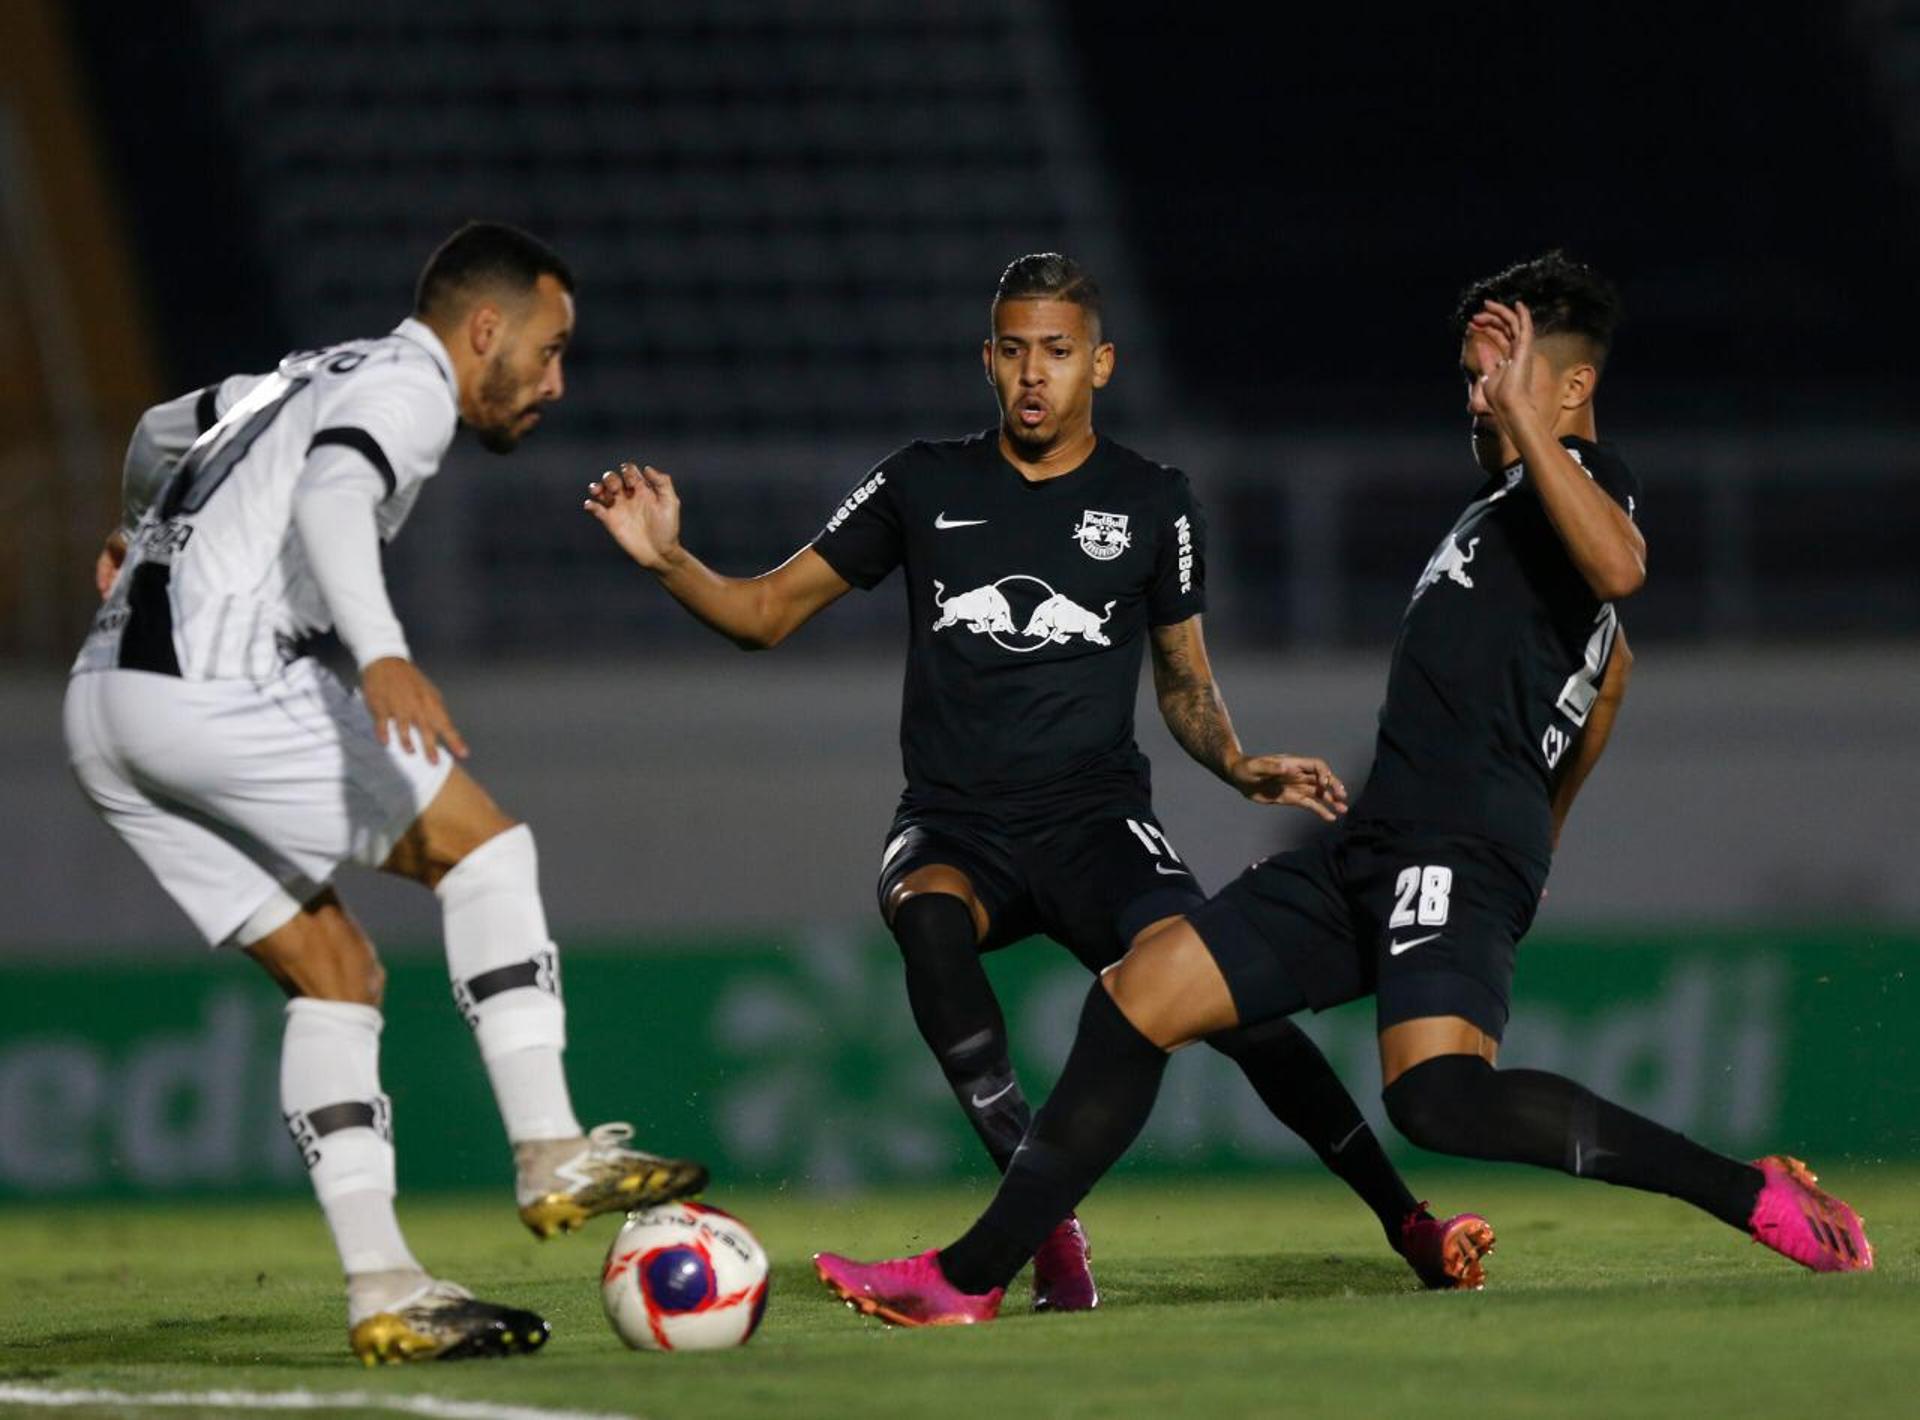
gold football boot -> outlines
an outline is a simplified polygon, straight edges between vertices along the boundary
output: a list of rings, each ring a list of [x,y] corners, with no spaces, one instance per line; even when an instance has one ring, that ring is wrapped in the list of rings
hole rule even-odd
[[[404,1300],[366,1317],[350,1327],[349,1340],[353,1352],[366,1366],[428,1360],[451,1360],[532,1353],[542,1347],[551,1335],[547,1322],[536,1313],[476,1300],[462,1286],[434,1279]]]
[[[631,1124],[616,1122],[598,1125],[583,1140],[533,1141],[516,1146],[519,1217],[542,1240],[580,1227],[591,1217],[649,1207],[697,1194],[708,1184],[708,1169],[698,1162],[659,1156],[626,1147],[634,1132]]]

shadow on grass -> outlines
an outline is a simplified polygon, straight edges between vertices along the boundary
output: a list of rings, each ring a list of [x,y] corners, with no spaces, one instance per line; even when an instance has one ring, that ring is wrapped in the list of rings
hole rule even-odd
[[[1269,1253],[1240,1256],[1212,1255],[1191,1264],[1161,1257],[1131,1261],[1099,1271],[1104,1306],[1115,1308],[1291,1300],[1320,1300],[1344,1297],[1392,1295],[1420,1291],[1419,1282],[1399,1258],[1358,1258],[1323,1254]]]
[[[1421,1291],[1417,1279],[1403,1262],[1393,1257],[1361,1258],[1324,1254],[1268,1253],[1239,1256],[1215,1254],[1189,1263],[1170,1258],[1118,1258],[1109,1263],[1095,1262],[1103,1309],[1252,1301],[1303,1300],[1392,1295]],[[820,1282],[809,1264],[783,1264],[774,1268],[772,1293],[775,1306],[798,1298],[830,1305],[840,1304]],[[1030,1294],[1024,1275],[1009,1290],[1002,1314],[1010,1317],[1026,1311]]]
[[[225,1313],[212,1316],[156,1319],[140,1325],[66,1330],[9,1342],[9,1351],[37,1364],[32,1369],[96,1365],[267,1366],[306,1368],[321,1364],[337,1364],[346,1351],[343,1327],[337,1352],[315,1352],[316,1337],[307,1318],[271,1313],[245,1315]]]

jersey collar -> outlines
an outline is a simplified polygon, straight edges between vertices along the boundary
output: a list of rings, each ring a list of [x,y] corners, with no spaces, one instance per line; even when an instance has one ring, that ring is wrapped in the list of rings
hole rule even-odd
[[[393,334],[418,345],[428,353],[445,380],[451,393],[457,397],[457,388],[452,361],[443,343],[431,327],[414,317],[408,317],[400,322],[393,330]]]

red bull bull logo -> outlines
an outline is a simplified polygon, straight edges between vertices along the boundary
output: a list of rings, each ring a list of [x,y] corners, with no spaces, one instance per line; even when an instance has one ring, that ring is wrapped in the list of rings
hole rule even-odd
[[[1480,539],[1475,537],[1467,541],[1463,549],[1454,533],[1449,533],[1428,563],[1414,590],[1415,600],[1430,586],[1445,578],[1467,589],[1471,589],[1476,585],[1466,569],[1473,559]]]
[[[958,627],[990,638],[996,645],[1015,653],[1028,653],[1049,645],[1062,645],[1077,639],[1105,648],[1113,643],[1103,629],[1112,616],[1116,601],[1108,601],[1099,613],[1082,606],[1038,577],[1016,574],[987,585],[948,595],[944,583],[934,581],[934,602],[940,613],[931,626],[936,632]]]

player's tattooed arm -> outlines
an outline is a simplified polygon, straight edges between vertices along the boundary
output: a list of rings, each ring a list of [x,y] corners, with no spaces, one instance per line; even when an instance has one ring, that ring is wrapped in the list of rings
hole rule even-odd
[[[851,587],[810,545],[778,567],[756,577],[734,578],[715,572],[680,543],[680,501],[671,478],[660,470],[627,463],[589,484],[584,508],[640,566],[653,573],[665,588],[701,622],[746,650],[770,649]]]
[[[1570,409],[1590,398],[1597,373],[1591,364],[1575,363],[1548,385],[1536,380],[1541,360],[1531,314],[1523,302],[1509,307],[1490,300],[1469,325],[1472,335],[1492,346],[1496,359],[1481,378],[1488,404],[1524,462],[1541,504],[1583,579],[1602,601],[1616,601],[1632,595],[1645,583],[1647,543],[1631,518],[1560,444],[1554,430],[1555,406],[1542,408],[1535,402],[1544,398]]]
[[[1616,634],[1611,658],[1572,758],[1555,788],[1552,801],[1553,831],[1552,847],[1557,851],[1562,829],[1573,803],[1586,779],[1603,754],[1625,694],[1633,659],[1624,629]]]
[[[1191,757],[1255,803],[1302,807],[1331,822],[1347,809],[1347,790],[1324,761],[1312,757],[1277,754],[1249,755],[1242,749],[1210,666],[1198,614],[1179,623],[1151,628],[1155,688],[1162,715],[1171,733]]]

